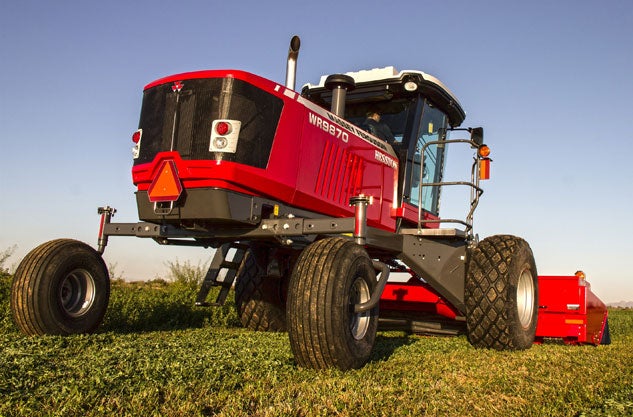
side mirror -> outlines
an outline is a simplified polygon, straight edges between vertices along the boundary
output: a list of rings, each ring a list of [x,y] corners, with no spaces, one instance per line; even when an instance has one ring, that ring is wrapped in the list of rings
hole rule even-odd
[[[471,135],[471,141],[472,141],[479,146],[480,146],[484,143],[483,140],[484,134],[483,127],[478,127],[474,128],[470,128],[469,130]]]

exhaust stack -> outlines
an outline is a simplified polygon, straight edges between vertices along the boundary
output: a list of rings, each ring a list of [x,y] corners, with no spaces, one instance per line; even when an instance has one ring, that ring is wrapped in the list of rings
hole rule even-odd
[[[300,47],[300,38],[296,35],[291,38],[288,54],[286,76],[286,81],[285,86],[290,89],[295,90],[296,74],[296,65]]]
[[[355,82],[352,77],[344,74],[334,74],[327,77],[324,84],[326,88],[332,91],[331,109],[330,111],[339,117],[344,118],[345,110],[346,91],[352,91],[355,87]]]

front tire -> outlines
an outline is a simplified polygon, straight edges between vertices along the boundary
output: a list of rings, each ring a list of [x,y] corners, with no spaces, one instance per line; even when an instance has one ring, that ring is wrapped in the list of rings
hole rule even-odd
[[[538,309],[538,277],[533,254],[527,242],[517,237],[508,235],[496,235],[485,239],[471,252],[465,289],[466,318],[468,339],[473,346],[483,348],[491,348],[499,350],[516,350],[527,349],[533,344],[535,335]]]
[[[356,304],[368,301],[376,285],[376,275],[371,261],[364,248],[344,238],[326,238],[310,245],[300,255],[291,277],[289,286],[287,308],[288,331],[292,350],[298,366],[317,369],[333,367],[343,370],[360,368],[368,361],[374,344],[378,322],[378,307],[364,313],[355,313],[353,308]]]
[[[110,286],[108,271],[100,254],[87,244],[72,239],[59,239],[42,244],[30,252],[20,263],[14,275],[11,294],[11,308],[16,325],[25,335],[64,335],[93,332],[100,324],[105,314],[109,300]]]

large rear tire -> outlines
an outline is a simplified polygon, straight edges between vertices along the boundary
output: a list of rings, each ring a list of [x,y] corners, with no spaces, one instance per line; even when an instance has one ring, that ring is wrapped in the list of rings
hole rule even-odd
[[[301,254],[296,264],[289,283],[287,308],[288,328],[290,343],[296,361],[299,366],[317,369],[334,367],[343,370],[360,368],[368,361],[374,344],[378,322],[378,307],[364,313],[355,313],[353,308],[356,304],[368,301],[376,285],[376,275],[371,262],[364,248],[344,238],[326,238],[310,245]]]
[[[281,332],[286,331],[286,311],[282,295],[282,278],[266,276],[258,265],[252,251],[248,250],[244,264],[238,273],[235,294],[237,312],[244,327],[256,331],[272,331]]]
[[[466,318],[468,339],[473,346],[483,348],[491,348],[499,350],[516,350],[527,349],[533,344],[536,328],[538,308],[538,277],[533,254],[527,242],[517,237],[508,235],[495,235],[485,239],[471,252],[465,289]]]
[[[11,296],[11,308],[15,322],[20,330],[27,335],[63,335],[93,332],[100,324],[105,314],[109,300],[110,284],[107,268],[100,254],[87,244],[72,239],[59,239],[42,244],[30,252],[20,263],[14,275]]]

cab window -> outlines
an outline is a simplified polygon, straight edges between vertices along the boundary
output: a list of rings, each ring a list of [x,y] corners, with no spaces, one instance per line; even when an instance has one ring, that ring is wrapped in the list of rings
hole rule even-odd
[[[437,183],[441,181],[444,161],[445,149],[444,144],[432,144],[425,147],[428,143],[445,140],[445,135],[447,124],[447,116],[435,107],[427,100],[424,105],[421,121],[413,154],[413,158],[408,158],[413,169],[409,170],[411,177],[408,183],[410,187],[408,194],[409,203],[437,215],[439,211],[439,186],[426,186],[420,187],[420,181],[424,184]]]
[[[371,102],[349,103],[346,107],[346,119],[358,127],[363,128],[364,123],[367,118],[367,111],[372,110],[378,112],[381,117],[380,123],[388,126],[394,137],[396,145],[402,143],[405,132],[407,118],[413,101],[410,99],[395,99],[390,101],[376,102]]]

